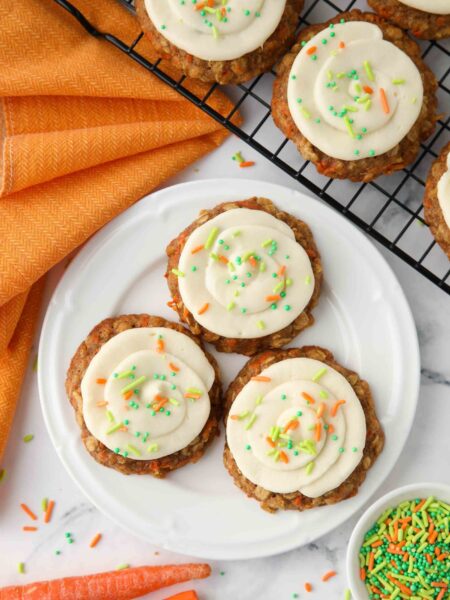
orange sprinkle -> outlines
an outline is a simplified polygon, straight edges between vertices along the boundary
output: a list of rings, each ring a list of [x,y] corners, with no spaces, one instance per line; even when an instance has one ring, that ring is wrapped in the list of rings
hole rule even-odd
[[[169,364],[170,369],[175,372],[179,372],[180,370],[180,368],[173,363],[171,361]]]
[[[388,574],[387,573],[387,577],[398,587],[399,587],[402,592],[408,596],[411,596],[412,594],[411,590],[407,587],[394,578],[392,575]]]
[[[286,464],[289,463],[289,459],[287,455],[284,451],[280,451],[279,457],[282,462]]]
[[[240,168],[244,168],[253,166],[256,163],[253,161],[242,161],[244,162],[240,162],[239,165]]]
[[[433,544],[435,541],[438,535],[438,533],[437,531],[433,531],[428,538],[429,543]]]
[[[164,341],[162,339],[158,339],[157,342],[157,352],[161,353],[162,352],[164,351]]]
[[[395,520],[394,524],[393,525],[394,533],[393,537],[393,541],[398,541],[398,520]]]
[[[251,378],[251,380],[261,382],[270,382],[271,380],[271,378],[264,376],[259,375]]]
[[[370,86],[366,85],[364,86],[363,87],[363,91],[369,94],[373,94],[373,90]]]
[[[279,270],[277,274],[279,277],[283,276],[286,270],[286,266],[284,265],[282,265]]]
[[[448,557],[448,553],[442,553],[437,559],[438,561],[442,561],[446,559]]]
[[[228,264],[229,261],[228,260],[225,256],[221,255],[218,255],[218,257],[219,261],[225,264]]]
[[[133,394],[134,393],[130,390],[124,394],[124,400],[128,400]]]
[[[251,265],[251,266],[255,268],[257,267],[257,263],[256,259],[252,256],[250,256],[248,260],[248,261]]]
[[[374,567],[374,553],[372,552],[371,551],[369,555],[368,570],[371,571],[372,571]]]
[[[275,302],[282,299],[280,295],[269,295],[264,299],[268,302]]]
[[[383,544],[382,540],[379,540],[377,541],[372,544],[371,545],[372,548],[375,548],[381,546]]]
[[[102,378],[97,378],[96,381],[97,384],[106,384],[107,380],[108,379]]]
[[[345,404],[347,402],[344,400],[340,400],[336,402],[331,409],[331,414],[333,417],[336,416],[337,411],[341,405]]]
[[[435,550],[435,555],[438,557],[440,555],[441,551],[439,547],[436,547]]]
[[[299,419],[291,419],[286,425],[284,429],[284,433],[288,432],[290,430],[294,430],[298,428],[300,424],[298,420]]]
[[[168,398],[162,396],[158,394],[155,397],[156,402],[153,406],[153,408],[156,412],[157,411],[161,408],[168,402]]]
[[[224,17],[226,16],[226,11],[225,7],[222,7],[220,11],[220,12],[223,18]]]
[[[102,536],[100,533],[97,533],[92,539],[89,545],[90,548],[94,548],[98,543],[100,540]]]
[[[432,582],[431,585],[433,587],[442,588],[446,588],[448,587],[446,583],[444,582]]]
[[[209,303],[205,303],[199,310],[198,313],[199,315],[203,314],[207,311],[209,307]]]
[[[377,594],[382,595],[382,594],[381,590],[377,587],[373,585],[372,584],[371,589],[372,591]]]
[[[390,113],[390,109],[386,95],[384,88],[380,88],[379,90],[380,94],[380,99],[382,108],[385,114],[389,114]]]
[[[427,562],[430,564],[432,563],[432,556],[431,558],[430,554],[427,553],[425,554]]]
[[[419,503],[413,510],[414,513],[418,512],[422,507],[425,503],[426,500],[424,499],[422,499]]]
[[[367,580],[366,579],[366,570],[363,568],[361,568],[360,571],[360,579],[363,581]]]
[[[239,415],[230,415],[230,418],[233,420],[239,420]]]
[[[276,445],[270,437],[266,437],[266,440],[270,447],[274,448]]]
[[[409,559],[409,553],[405,552],[403,558],[403,562],[407,562]]]
[[[307,393],[306,392],[302,392],[301,394],[304,399],[308,402],[312,404],[316,403],[315,402],[314,398]]]
[[[304,585],[304,587],[306,591],[307,592],[311,592],[313,588],[312,587],[311,583],[307,582]]]
[[[345,44],[342,40],[339,44],[339,48],[341,49],[345,48]]]
[[[434,530],[435,526],[433,521],[432,521],[429,526],[429,533],[431,534]]]
[[[109,403],[106,401],[100,401],[96,403],[96,406],[99,407],[103,407],[107,405]]]
[[[312,46],[307,50],[307,54],[310,55],[314,54],[316,52],[317,48],[316,46]]]
[[[335,430],[334,426],[331,424],[329,424],[328,427],[328,432],[329,434],[333,434]]]
[[[199,399],[201,396],[201,394],[198,394],[190,392],[191,393],[188,393],[184,394],[184,397],[190,399]]]
[[[315,426],[315,439],[317,442],[320,441],[322,430],[322,425],[319,421]]]
[[[440,592],[436,599],[437,600],[443,600],[445,594],[447,590],[447,588],[442,588]]]
[[[318,408],[316,414],[317,418],[319,418],[320,419],[323,415],[326,409],[326,405],[323,403],[321,403]]]
[[[44,519],[44,523],[49,523],[51,519],[52,514],[55,503],[52,499],[48,503],[46,513],[45,511]]]
[[[21,503],[20,506],[25,513],[33,520],[37,520],[38,519],[34,512],[24,503]]]
[[[23,526],[22,529],[23,531],[32,532],[37,531],[38,529],[37,527],[31,526]]]
[[[397,565],[395,561],[393,560],[391,560],[391,564],[396,568],[397,568]]]
[[[127,432],[128,430],[128,429],[124,424],[123,426],[119,428],[119,431],[123,432]]]
[[[329,571],[322,576],[322,581],[325,582],[332,578],[332,577],[336,576],[337,573],[334,571]]]
[[[191,252],[191,254],[195,254],[199,252],[204,249],[204,245],[198,245],[200,246],[196,246]]]

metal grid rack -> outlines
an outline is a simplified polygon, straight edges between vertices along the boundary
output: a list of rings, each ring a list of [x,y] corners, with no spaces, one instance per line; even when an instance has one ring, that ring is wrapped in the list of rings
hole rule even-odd
[[[54,1],[70,12],[89,33],[110,43],[176,90],[292,177],[333,207],[443,290],[450,295],[450,271],[448,259],[436,243],[424,221],[422,203],[425,181],[431,164],[441,149],[450,139],[450,118],[447,114],[439,119],[435,133],[421,148],[421,152],[414,163],[404,170],[366,184],[330,179],[318,174],[314,166],[300,156],[293,144],[276,128],[271,117],[270,105],[274,71],[262,75],[245,84],[224,87],[234,105],[228,116],[221,116],[211,105],[211,97],[219,84],[213,84],[202,98],[196,96],[183,84],[185,77],[175,80],[164,69],[164,61],[149,62],[139,51],[139,43],[143,36],[142,32],[130,45],[116,37],[95,28],[69,0]],[[447,113],[450,105],[450,42],[420,42],[423,58],[433,70],[439,82],[438,96],[440,113]],[[325,21],[338,13],[355,7],[367,9],[366,3],[361,0],[307,0],[298,26]],[[239,127],[230,121],[238,109],[243,115],[243,124]],[[133,0],[118,0],[133,11]]]

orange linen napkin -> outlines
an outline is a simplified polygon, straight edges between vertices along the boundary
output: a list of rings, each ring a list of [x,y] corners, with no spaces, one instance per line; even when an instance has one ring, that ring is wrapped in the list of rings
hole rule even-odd
[[[64,10],[51,0],[16,0],[0,4],[0,374],[0,460],[5,447],[30,350],[46,272],[107,222],[166,179],[220,144],[227,134],[211,119],[156,78],[106,42],[93,38]],[[75,5],[100,29],[115,34],[130,44],[140,31],[137,19],[114,0],[74,0]],[[232,106],[221,93],[214,93],[213,106],[226,115]],[[136,49],[150,60],[155,58],[148,42],[143,38]],[[189,81],[190,88],[198,95],[204,95],[209,86]]]

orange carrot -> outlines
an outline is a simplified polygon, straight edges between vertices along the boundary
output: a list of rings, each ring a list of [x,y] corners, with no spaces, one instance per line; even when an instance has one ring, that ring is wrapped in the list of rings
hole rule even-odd
[[[33,520],[37,520],[37,517],[25,503],[21,503],[20,506],[27,515]]]
[[[269,295],[264,299],[268,302],[275,302],[281,299],[281,296],[279,295]]]
[[[312,404],[316,403],[315,402],[314,398],[312,396],[305,392],[302,392],[301,394],[304,399],[308,402]]]
[[[97,378],[96,381],[97,384],[102,384],[100,385],[106,384],[107,380],[104,378]]]
[[[255,376],[250,379],[254,381],[265,382],[270,382],[271,380],[271,378],[264,376]]]
[[[78,576],[33,583],[23,586],[12,586],[0,589],[0,600],[76,600],[82,598],[86,600],[131,600],[156,590],[187,581],[205,578],[210,575],[211,569],[209,564],[188,564],[157,566],[146,566],[130,568],[84,576]]]
[[[90,548],[94,548],[98,543],[100,540],[102,536],[102,534],[101,533],[97,533],[92,539],[89,546]]]
[[[165,600],[198,600],[198,596],[195,590],[189,590],[174,595],[164,599]]]
[[[28,532],[32,532],[37,531],[38,528],[33,526],[24,526],[23,525],[22,530]],[[1,595],[0,597],[1,599]]]
[[[200,246],[196,246],[191,252],[191,254],[195,254],[199,252],[204,249],[204,245],[198,245]]]
[[[386,115],[390,113],[390,109],[387,98],[384,88],[380,88],[379,90],[380,94],[380,100],[383,111]]]
[[[44,523],[48,523],[50,521],[55,503],[52,499],[48,503],[46,513],[45,511],[44,519]]]
[[[240,162],[239,165],[240,168],[244,168],[253,166],[256,163],[253,161],[242,161],[244,162]]]
[[[325,582],[332,578],[332,577],[336,576],[336,572],[334,571],[330,571],[326,573],[322,576],[322,581]]]
[[[308,582],[307,581],[304,585],[304,587],[306,591],[307,592],[311,592],[313,588],[312,589],[312,585]]]
[[[180,370],[180,368],[173,363],[171,361],[169,364],[170,369],[175,372],[179,372]]]
[[[331,414],[333,417],[336,416],[337,411],[341,405],[345,404],[346,401],[344,400],[340,400],[336,402],[331,409]]]
[[[209,307],[209,303],[205,303],[198,311],[199,316],[200,315],[203,314],[207,311]]]

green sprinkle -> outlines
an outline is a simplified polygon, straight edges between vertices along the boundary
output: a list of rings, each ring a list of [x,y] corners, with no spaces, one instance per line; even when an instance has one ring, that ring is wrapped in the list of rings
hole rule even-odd
[[[233,261],[228,261],[227,265],[229,270],[232,272],[236,271],[235,270],[235,267],[233,263],[231,262]]]
[[[259,266],[259,270],[260,272],[264,272],[266,269],[266,265],[264,261],[261,261]]]
[[[41,508],[44,513],[47,509],[48,503],[48,498],[43,498],[41,502]]]
[[[121,428],[123,424],[120,422],[116,424],[115,424],[110,428],[106,431],[106,434],[111,434],[117,431]]]
[[[375,80],[375,77],[370,64],[367,60],[363,63],[365,71],[369,80],[372,82],[376,81]]]
[[[392,83],[395,85],[401,85],[405,83],[405,79],[392,79]]]
[[[196,394],[201,395],[203,394],[202,390],[199,389],[194,387],[190,387],[185,391],[190,394]]]
[[[312,461],[307,465],[305,470],[307,475],[311,475],[312,471],[313,471],[315,466],[315,462],[313,461]]]
[[[220,260],[218,259],[218,255],[216,253],[212,252],[209,255],[211,259],[215,260],[216,261]]]
[[[205,249],[210,249],[214,243],[217,236],[219,232],[219,230],[217,227],[213,227],[210,231],[208,235],[207,239],[204,245]]]
[[[55,555],[61,555],[61,551],[59,550],[55,550]]]
[[[262,395],[258,395],[256,399],[255,398],[255,403],[256,405],[260,405],[261,404],[263,400],[263,396]]]
[[[180,405],[180,402],[177,400],[173,398],[169,398],[169,402],[173,405],[178,406]]]
[[[344,116],[343,119],[344,122],[346,126],[347,130],[349,134],[352,138],[355,138],[355,134],[352,127],[351,122],[348,116]]]
[[[160,448],[159,447],[157,443],[154,443],[147,447],[147,453],[157,452],[156,451]]]
[[[351,600],[351,590],[347,588],[344,593],[344,600]]]
[[[284,285],[285,285],[284,281],[280,281],[273,289],[273,293],[276,294],[277,294],[280,292],[284,289]]]
[[[301,107],[301,111],[303,115],[306,119],[310,119],[311,118],[311,114],[305,107]]]
[[[110,410],[108,410],[106,411],[107,417],[110,423],[115,423],[115,418],[113,414]]]
[[[214,38],[217,39],[219,37],[219,33],[215,25],[213,25],[212,28],[212,33]]]
[[[321,398],[327,399],[329,397],[328,393],[324,390],[320,390],[319,394]]]
[[[34,439],[34,435],[32,434],[28,434],[23,437],[23,442],[27,443],[33,440]]]
[[[197,267],[196,266],[192,266],[191,269],[192,272],[196,272],[197,271]]]
[[[25,572],[25,563],[21,562],[19,563],[18,564],[18,573],[20,574],[24,574]]]
[[[255,422],[257,418],[257,415],[254,413],[253,412],[250,418],[245,427],[245,430],[249,430],[253,425]]]
[[[134,375],[134,370],[130,369],[114,375],[115,378],[117,379],[121,379],[129,377],[132,375]]]
[[[235,303],[232,301],[230,301],[227,306],[227,311],[231,311],[235,306]]]
[[[261,247],[265,248],[271,245],[273,241],[272,239],[269,239],[265,240],[265,241],[261,243]]]
[[[311,282],[311,276],[309,275],[308,274],[305,278],[305,284],[309,285]]]
[[[237,230],[233,232],[232,235],[233,239],[235,237],[237,237],[241,235],[241,231],[239,230]]]
[[[147,378],[144,374],[136,380],[128,384],[128,385],[121,389],[121,394],[124,394],[129,391],[132,390],[137,386],[144,382]]]
[[[291,306],[289,305],[285,305],[284,308],[285,311],[289,311],[291,310]]]
[[[312,380],[314,382],[315,382],[319,381],[322,376],[326,373],[328,369],[325,367],[323,367],[313,375]]]
[[[334,434],[334,435],[331,436],[333,441],[337,441],[338,437],[338,436]]]
[[[120,571],[118,570],[123,570],[128,568],[131,566],[127,563],[123,563],[123,564],[118,565],[115,570]]]
[[[374,151],[373,149],[369,151],[369,155],[373,157],[374,155],[375,157],[375,149]]]
[[[137,456],[141,456],[141,452],[134,446],[130,444],[127,444],[127,449],[132,453]]]
[[[260,320],[257,322],[257,326],[260,330],[264,330],[265,329],[265,325],[264,321]]]
[[[184,277],[185,275],[185,273],[177,269],[173,268],[171,271],[172,273],[178,277]]]
[[[344,107],[343,107],[346,111],[353,112],[359,112],[359,109],[351,105],[344,105]]]

